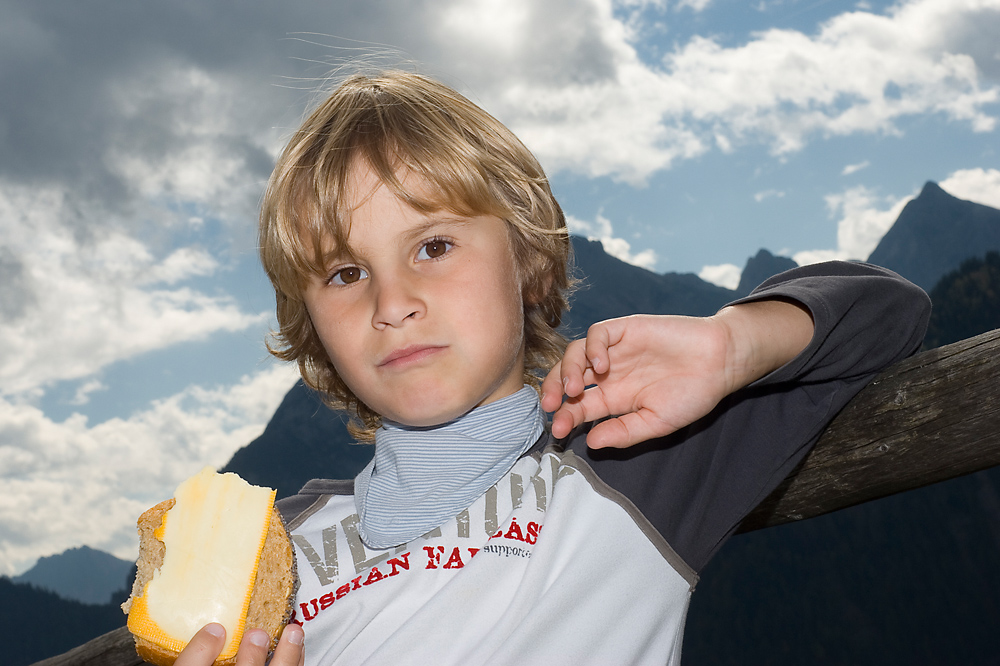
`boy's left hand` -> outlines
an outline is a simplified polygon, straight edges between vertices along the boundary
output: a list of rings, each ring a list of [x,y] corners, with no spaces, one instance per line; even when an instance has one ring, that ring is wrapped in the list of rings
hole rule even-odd
[[[560,439],[581,423],[618,415],[595,426],[588,435],[588,445],[593,448],[624,447],[672,432],[706,415],[730,390],[725,375],[726,332],[709,318],[642,315],[602,321],[590,327],[586,338],[570,343],[563,358],[550,372],[543,383],[542,409],[555,412],[552,422],[552,434]],[[564,393],[568,399],[559,406]]]
[[[812,318],[801,305],[778,301],[762,301],[728,307],[709,318],[662,315],[637,315],[600,322],[591,326],[585,339],[570,343],[562,360],[549,372],[542,385],[542,407],[553,414],[552,434],[559,439],[581,423],[612,417],[592,427],[586,442],[591,448],[625,447],[674,432],[707,415],[727,395],[794,358],[812,339]]]
[[[302,666],[304,662],[304,652],[303,647],[304,635],[301,627],[290,623],[283,630],[270,662],[267,662],[270,639],[264,631],[257,629],[248,630],[242,639],[237,655],[236,666],[263,666],[267,663],[271,666]],[[225,629],[221,624],[211,623],[197,632],[175,661],[173,666],[211,666],[225,645]]]

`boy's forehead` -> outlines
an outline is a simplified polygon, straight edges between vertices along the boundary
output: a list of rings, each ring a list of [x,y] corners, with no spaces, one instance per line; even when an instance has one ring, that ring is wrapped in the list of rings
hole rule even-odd
[[[345,185],[345,199],[343,209],[349,215],[361,208],[373,198],[379,189],[386,188],[404,203],[406,203],[401,196],[404,192],[409,198],[424,204],[430,204],[435,208],[444,208],[443,194],[439,187],[429,181],[423,176],[403,166],[397,166],[391,171],[396,183],[388,183],[365,159],[355,158],[349,168]],[[397,189],[403,190],[397,193]]]
[[[465,224],[478,214],[472,210],[459,212],[452,210],[439,188],[421,175],[400,167],[395,174],[402,192],[398,193],[388,184],[363,160],[355,160],[350,168],[342,190],[338,214],[327,218],[327,223],[320,228],[302,235],[311,237],[311,243],[324,258],[353,255],[356,248],[351,248],[358,239],[355,231],[358,225],[363,225],[373,218],[374,201],[377,197],[384,206],[386,202],[408,212],[414,212],[418,215],[409,232],[419,235],[424,229],[444,224]]]
[[[385,186],[382,180],[364,160],[354,159],[349,168],[345,184],[345,200],[344,210],[349,213],[354,211],[363,206],[365,202],[371,199],[379,188]]]
[[[339,231],[344,239],[348,238],[353,221],[358,218],[364,218],[373,199],[379,196],[405,209],[439,221],[456,221],[489,213],[438,184],[423,175],[404,166],[397,166],[392,174],[394,182],[384,178],[363,159],[355,159],[350,167],[340,201]]]

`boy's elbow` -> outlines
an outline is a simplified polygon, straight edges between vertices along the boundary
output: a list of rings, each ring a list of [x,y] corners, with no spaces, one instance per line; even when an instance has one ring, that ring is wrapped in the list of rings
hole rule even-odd
[[[916,353],[920,349],[927,331],[932,310],[932,302],[926,291],[911,282],[901,279],[903,287],[899,305],[895,314],[901,322],[907,322],[910,332],[908,339],[901,335],[907,342],[903,351],[902,359]]]

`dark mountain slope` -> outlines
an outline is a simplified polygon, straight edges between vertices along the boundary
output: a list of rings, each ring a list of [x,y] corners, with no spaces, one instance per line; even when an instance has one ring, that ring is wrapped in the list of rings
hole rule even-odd
[[[128,586],[131,582],[129,575],[134,563],[122,560],[102,551],[85,546],[67,550],[60,554],[40,558],[33,568],[11,580],[16,583],[26,583],[57,594],[64,598],[87,604],[106,604],[114,593]]]
[[[578,237],[572,237],[577,276],[581,281],[580,288],[574,296],[566,323],[568,331],[575,336],[582,334],[591,323],[599,320],[639,313],[660,314],[677,314],[701,316],[714,314],[721,306],[735,298],[734,292],[703,281],[695,275],[674,273],[660,274],[629,264],[608,255],[599,241],[591,241]]]
[[[295,494],[310,478],[353,478],[361,471],[373,454],[371,446],[356,443],[346,430],[346,417],[331,410],[322,403],[318,395],[299,380],[288,393],[261,435],[246,446],[237,451],[222,471],[235,472],[253,484],[269,486],[276,489],[278,498]]]
[[[790,269],[797,267],[796,262],[788,257],[776,256],[765,249],[760,249],[754,257],[749,258],[743,270],[739,284],[736,290],[736,294],[741,297],[747,295],[757,286],[772,276]]]
[[[894,224],[868,258],[869,262],[891,269],[928,291],[948,272],[957,269],[963,260],[973,256],[982,256],[987,250],[1000,250],[1000,210],[953,197],[933,182],[927,182],[918,197],[907,204]]]
[[[971,337],[1000,327],[1000,253],[991,250],[982,258],[975,257],[965,260],[958,269],[945,275],[930,292],[934,308],[925,341],[925,347],[933,348]]]

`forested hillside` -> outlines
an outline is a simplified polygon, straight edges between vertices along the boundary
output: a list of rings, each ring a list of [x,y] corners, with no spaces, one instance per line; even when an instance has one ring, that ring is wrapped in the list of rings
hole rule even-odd
[[[983,257],[972,257],[963,262],[960,267],[944,276],[930,292],[934,308],[925,341],[925,348],[932,348],[958,341],[1000,327],[1000,253],[991,250]]]
[[[50,656],[62,653],[99,635],[125,625],[126,617],[119,606],[126,596],[124,591],[111,603],[100,605],[85,604],[63,598],[52,592],[46,591],[25,583],[15,583],[5,576],[0,578],[0,634],[6,638],[0,663],[9,666],[22,666]]]

